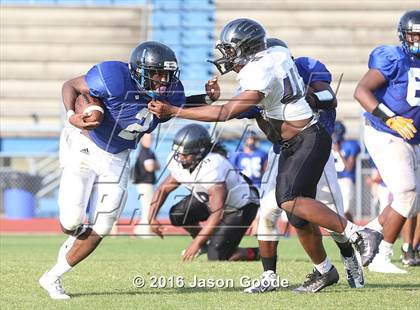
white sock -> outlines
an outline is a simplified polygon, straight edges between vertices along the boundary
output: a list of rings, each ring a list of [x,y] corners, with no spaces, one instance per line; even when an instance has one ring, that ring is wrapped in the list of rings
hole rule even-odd
[[[327,258],[324,261],[319,264],[314,264],[314,267],[322,274],[324,274],[328,272],[332,267],[332,265],[330,261],[327,256]]]
[[[55,266],[48,271],[48,275],[56,277],[61,278],[63,274],[71,270],[72,268],[68,263],[65,257],[62,257],[62,258],[58,260]]]
[[[404,252],[408,252],[409,248],[409,243],[403,243],[402,248],[402,249]]]
[[[60,248],[57,259],[57,262],[55,266],[50,270],[48,272],[49,275],[57,277],[61,277],[64,273],[68,272],[72,268],[68,263],[66,259],[66,255],[72,247],[76,239],[76,237],[74,236],[70,236],[63,244]]]
[[[385,241],[386,240],[382,240],[379,246],[379,251],[377,256],[380,257],[381,257],[386,260],[390,260],[392,256],[392,254],[393,244]]]
[[[353,239],[355,238],[354,233],[362,229],[361,227],[349,221],[347,221],[347,224],[344,231],[344,235],[352,242],[353,242],[352,237]]]
[[[376,218],[367,224],[366,227],[367,227],[374,230],[379,232],[381,233],[383,232],[383,228],[381,224],[380,225],[379,220],[377,216]]]
[[[60,257],[65,257],[66,255],[69,251],[73,245],[76,239],[76,237],[74,236],[70,236],[62,245],[59,250],[57,258],[57,261],[60,260]]]

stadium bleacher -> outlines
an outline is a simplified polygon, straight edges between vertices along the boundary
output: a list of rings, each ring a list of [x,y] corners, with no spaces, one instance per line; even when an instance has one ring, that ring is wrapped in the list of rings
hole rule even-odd
[[[357,138],[359,134],[361,110],[352,97],[356,83],[367,68],[366,63],[370,51],[376,44],[397,44],[396,22],[403,11],[416,6],[418,1],[408,0],[403,2],[380,0],[369,2],[358,0],[333,1],[329,0],[287,0],[283,1],[263,0],[257,2],[248,0],[132,0],[82,0],[78,1],[50,0],[1,0],[0,21],[0,141],[0,151],[10,154],[14,152],[41,152],[53,149],[52,144],[58,145],[58,138],[63,116],[60,95],[61,84],[67,79],[86,72],[93,63],[111,59],[126,61],[131,50],[140,40],[153,39],[169,44],[177,53],[182,70],[181,76],[188,94],[201,93],[205,82],[216,72],[206,60],[213,57],[213,47],[222,26],[230,20],[239,17],[255,18],[265,26],[269,36],[281,38],[288,43],[294,56],[308,56],[319,59],[327,65],[334,77],[333,89],[338,88],[338,80],[343,72],[343,76],[338,92],[339,105],[338,118],[343,119],[348,129],[348,137]],[[222,98],[229,98],[237,88],[233,73],[221,78]],[[223,129],[239,133],[244,126],[244,121],[233,121]],[[165,135],[160,161],[164,161],[170,144],[171,135]],[[236,137],[228,133],[225,137]]]
[[[383,44],[398,44],[398,39],[396,31],[397,22],[404,11],[418,6],[418,1],[387,1],[383,0],[375,1],[351,0],[334,1],[328,0],[296,1],[288,0],[284,1],[264,0],[259,1],[217,0],[216,5],[216,21],[215,34],[219,33],[224,24],[235,18],[244,17],[255,19],[265,26],[269,37],[276,37],[286,41],[294,57],[307,56],[318,59],[327,65],[333,75],[333,89],[337,88],[337,82],[343,72],[343,79],[338,91],[338,119],[342,119],[348,129],[348,137],[358,138],[360,130],[360,116],[362,111],[353,98],[353,93],[357,82],[367,70],[367,60],[370,52],[375,46]],[[227,98],[233,93],[236,87],[236,82],[233,74],[229,74],[222,85]]]

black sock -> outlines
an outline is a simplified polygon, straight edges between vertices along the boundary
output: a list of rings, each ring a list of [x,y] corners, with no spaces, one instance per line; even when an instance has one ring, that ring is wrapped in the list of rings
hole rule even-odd
[[[350,257],[354,254],[354,250],[352,246],[349,242],[342,243],[336,242],[336,243],[340,250],[341,255],[344,257]]]
[[[273,256],[275,257],[261,257],[262,262],[264,270],[265,271],[271,270],[275,273],[276,273],[277,255]]]

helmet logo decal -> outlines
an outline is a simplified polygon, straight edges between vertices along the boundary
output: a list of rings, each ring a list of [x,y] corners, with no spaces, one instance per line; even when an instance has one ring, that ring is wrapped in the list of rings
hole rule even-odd
[[[176,70],[178,67],[177,63],[174,61],[165,61],[164,64],[164,69],[167,70]]]

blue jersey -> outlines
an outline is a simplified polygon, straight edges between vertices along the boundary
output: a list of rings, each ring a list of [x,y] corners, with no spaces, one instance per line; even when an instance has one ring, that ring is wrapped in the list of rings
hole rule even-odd
[[[243,152],[239,152],[233,155],[230,159],[230,161],[235,168],[239,170],[245,175],[250,178],[253,183],[257,186],[260,186],[263,173],[264,165],[267,160],[268,154],[262,150],[256,149],[252,153],[248,154]]]
[[[138,141],[144,133],[148,133],[154,130],[159,123],[167,120],[161,120],[148,111],[147,105],[151,98],[143,93],[139,92],[135,84],[130,75],[127,63],[116,61],[106,61],[93,66],[86,75],[85,79],[90,91],[90,94],[101,99],[105,107],[104,117],[102,122],[97,128],[88,131],[91,138],[97,146],[106,151],[115,154],[127,149],[135,149]],[[168,102],[173,105],[177,106],[181,106],[185,104],[185,96],[182,83],[179,81],[175,88],[174,95],[168,96],[158,96],[157,99]]]
[[[314,82],[319,81],[325,82],[329,84],[331,83],[332,79],[331,73],[328,70],[324,64],[319,61],[309,57],[300,57],[295,59],[295,64],[298,70],[299,75],[301,76],[306,86]],[[336,109],[334,108],[324,110],[320,110],[318,111],[320,115],[319,121],[325,128],[330,135],[332,135],[336,118]]]
[[[341,142],[340,147],[341,148],[340,152],[343,157],[347,160],[350,156],[354,156],[355,157],[359,154],[361,150],[358,142],[354,140],[345,140]],[[335,165],[337,173],[337,177],[340,178],[351,178],[354,183],[355,181],[355,175],[356,165],[354,165],[353,169],[350,171],[345,169],[345,167],[344,163],[341,158],[338,154],[334,154],[335,160]]]
[[[387,81],[386,85],[376,90],[374,94],[377,100],[385,105],[397,115],[414,120],[414,125],[418,130],[413,139],[404,140],[411,144],[420,144],[420,60],[413,56],[407,55],[401,47],[393,46],[380,46],[373,50],[369,59],[369,69],[374,69],[379,70]],[[376,130],[388,133],[398,137],[402,137],[398,133],[389,128],[385,123],[371,114],[366,112],[365,116]]]

